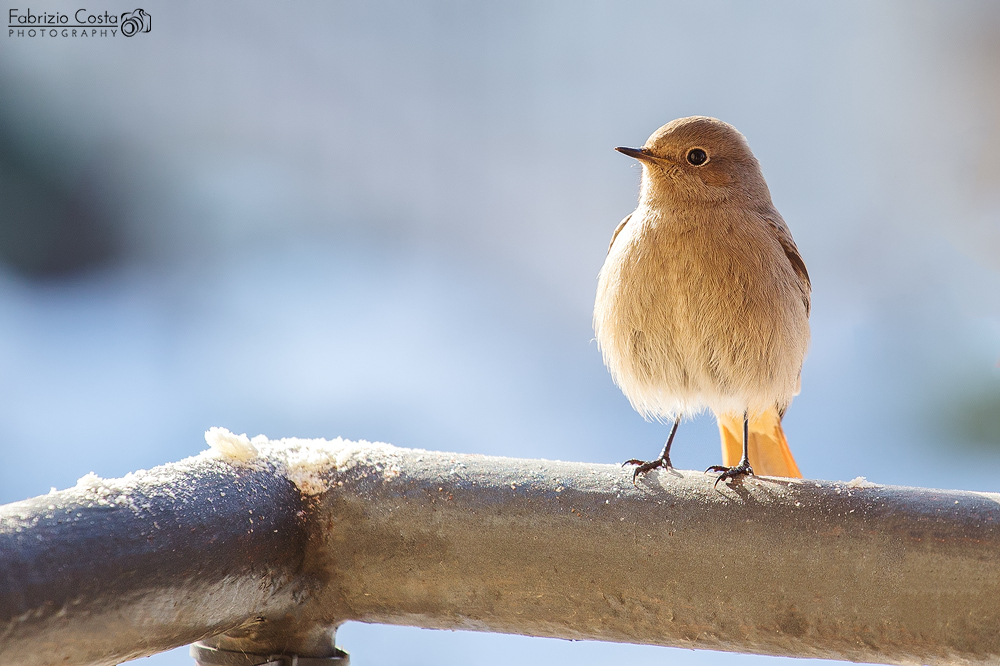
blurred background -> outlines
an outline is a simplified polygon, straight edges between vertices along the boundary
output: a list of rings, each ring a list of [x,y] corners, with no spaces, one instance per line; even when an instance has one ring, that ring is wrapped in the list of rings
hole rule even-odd
[[[109,478],[199,453],[213,424],[251,435],[364,438],[403,446],[488,454],[613,463],[658,453],[667,428],[642,421],[612,383],[592,338],[591,302],[612,229],[635,206],[640,168],[612,147],[641,144],[657,127],[676,117],[699,114],[721,117],[745,133],[813,276],[813,343],[803,371],[803,389],[784,419],[788,436],[805,476],[1000,492],[1000,5],[988,2],[392,2],[143,2],[153,29],[130,38],[5,37],[0,42],[0,503],[70,486],[89,471]],[[350,624],[337,633],[353,664],[751,664],[775,658]],[[721,459],[713,420],[704,416],[680,429],[673,461],[681,468],[703,468]],[[162,666],[192,663],[183,649],[136,662]],[[74,12],[80,5],[48,0],[32,12]],[[121,3],[88,11],[131,11]]]

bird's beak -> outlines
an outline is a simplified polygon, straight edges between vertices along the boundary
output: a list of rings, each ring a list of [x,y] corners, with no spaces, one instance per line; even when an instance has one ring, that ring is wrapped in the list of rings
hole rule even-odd
[[[653,155],[645,148],[616,147],[615,150],[625,155],[639,160],[645,162],[654,163],[659,161],[662,159]]]

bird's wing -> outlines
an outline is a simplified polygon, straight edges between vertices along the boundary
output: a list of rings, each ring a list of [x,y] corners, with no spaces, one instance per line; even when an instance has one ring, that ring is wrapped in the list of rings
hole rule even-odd
[[[811,283],[807,269],[787,226],[781,217],[776,213],[768,216],[767,220],[771,229],[783,250],[799,280],[799,285],[807,315],[809,314],[811,305]]]
[[[619,224],[614,231],[613,235],[608,248],[608,253],[610,253],[612,247],[617,237],[622,230],[631,218],[631,213],[623,219]]]

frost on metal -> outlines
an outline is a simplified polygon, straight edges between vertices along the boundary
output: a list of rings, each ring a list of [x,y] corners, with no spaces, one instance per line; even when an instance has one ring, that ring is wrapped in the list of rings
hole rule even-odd
[[[851,480],[846,484],[848,488],[856,489],[859,488],[874,488],[878,487],[878,484],[875,484],[867,480],[867,478],[863,476],[858,476]]]
[[[248,463],[258,457],[259,453],[256,445],[267,442],[266,436],[259,435],[251,440],[246,434],[237,435],[224,428],[212,427],[205,434],[205,439],[211,450],[216,454],[218,458],[236,464]]]
[[[210,449],[201,456],[210,457],[237,466],[255,467],[268,463],[274,465],[306,495],[318,495],[329,489],[336,482],[334,474],[350,470],[359,464],[379,470],[386,480],[399,476],[404,450],[382,442],[354,441],[338,438],[333,440],[289,438],[271,440],[261,434],[250,439],[246,434],[237,435],[224,428],[214,427],[204,434]],[[417,451],[406,448],[409,454]]]
[[[84,498],[92,501],[95,506],[110,506],[117,505],[126,506],[130,504],[129,495],[127,491],[128,487],[124,482],[136,479],[135,473],[131,473],[122,479],[113,479],[107,480],[100,477],[93,472],[91,472],[78,479],[74,489],[82,492]]]

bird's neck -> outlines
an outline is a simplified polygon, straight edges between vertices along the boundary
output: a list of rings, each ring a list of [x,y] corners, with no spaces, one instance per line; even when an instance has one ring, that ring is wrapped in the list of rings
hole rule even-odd
[[[720,189],[714,192],[714,196],[707,196],[704,190],[688,190],[680,183],[665,183],[644,178],[640,191],[637,210],[648,210],[653,217],[669,211],[680,211],[722,209],[729,207],[734,207],[744,211],[753,210],[763,214],[774,210],[766,187],[763,191],[755,193],[733,188],[725,190]]]

